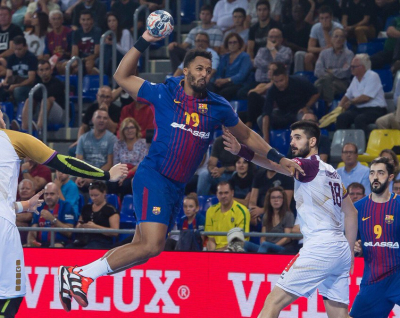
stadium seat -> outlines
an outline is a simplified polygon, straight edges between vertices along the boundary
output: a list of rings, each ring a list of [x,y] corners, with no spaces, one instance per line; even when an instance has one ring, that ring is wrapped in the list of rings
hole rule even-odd
[[[355,143],[358,147],[358,154],[363,154],[365,151],[365,135],[363,130],[357,129],[349,129],[347,130],[337,130],[334,134],[331,146],[330,155],[332,161],[336,162],[341,160],[342,148],[344,144],[349,143]],[[361,161],[363,160],[358,159]]]
[[[75,105],[71,100],[70,103],[70,116],[69,127],[74,127],[75,119]],[[48,124],[48,130],[51,131],[56,131],[65,126],[63,125],[65,124]]]
[[[395,18],[399,16],[398,14],[396,15],[389,16],[386,20],[385,27],[385,29],[383,30],[387,31],[387,30],[392,23]]]
[[[199,213],[203,214],[204,218],[206,215],[207,209],[213,205],[217,204],[219,202],[216,196],[200,196],[198,197],[199,203]]]
[[[83,77],[83,81],[82,88],[84,102],[92,102],[96,100],[97,91],[98,91],[100,83],[99,76],[100,75],[87,75]],[[108,76],[104,75],[103,78],[103,85],[109,85],[109,81]],[[73,100],[75,99],[70,98]]]
[[[307,78],[310,82],[314,84],[317,79],[317,78],[314,74],[313,72],[307,71],[300,71],[302,72],[297,72],[293,75],[301,76]]]
[[[358,45],[357,50],[357,54],[364,53],[368,54],[370,56],[378,52],[383,50],[383,48],[384,44],[381,42],[369,42],[367,43],[362,43]]]
[[[121,207],[120,218],[120,228],[134,228],[136,224],[136,220],[134,212],[133,200],[133,196],[131,195],[125,195],[122,201]]]
[[[340,168],[345,166],[344,162],[340,162],[337,167],[336,169]],[[369,167],[369,166],[367,162],[359,162],[364,166]]]
[[[393,87],[393,77],[392,73],[390,69],[380,69],[376,70],[372,70],[375,72],[379,74],[382,83],[383,89],[385,93],[391,92]]]
[[[380,130],[376,129],[371,132],[365,153],[359,156],[358,160],[361,161],[370,162],[374,159],[379,156],[381,150],[386,149],[391,149],[395,146],[400,146],[400,130]],[[397,156],[400,158],[400,155]]]
[[[18,105],[16,115],[15,113],[15,118],[21,125],[22,119],[22,111],[24,106],[24,102],[20,102]]]
[[[323,116],[327,114],[327,109],[326,104],[324,100],[318,100],[318,102],[317,103],[313,105],[312,109],[314,113],[318,118],[319,119],[323,117]]]
[[[85,204],[85,200],[83,195],[80,192],[79,195],[79,204],[78,202],[79,209],[79,213],[81,213],[82,209]]]
[[[247,100],[233,100],[229,102],[236,113],[247,110]]]
[[[321,129],[320,132],[321,130],[321,135],[329,136],[329,133],[327,129]]]
[[[13,103],[9,102],[1,102],[0,104],[2,113],[7,115],[10,122],[14,119],[14,107]]]
[[[290,129],[284,129],[282,130],[270,130],[270,139],[269,137],[271,147],[272,147],[276,148],[279,152],[285,155],[287,154],[289,149],[290,143]]]

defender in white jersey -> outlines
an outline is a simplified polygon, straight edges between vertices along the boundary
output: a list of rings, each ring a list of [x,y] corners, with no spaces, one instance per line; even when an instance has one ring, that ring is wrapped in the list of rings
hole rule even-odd
[[[348,196],[339,176],[334,168],[320,160],[317,147],[320,135],[320,129],[315,123],[304,121],[294,123],[291,127],[291,148],[296,162],[304,169],[306,176],[296,174],[294,194],[300,229],[304,237],[303,247],[285,269],[277,283],[265,301],[264,307],[258,318],[278,318],[280,311],[299,297],[309,297],[318,289],[320,294],[324,297],[324,303],[329,318],[348,318],[349,290],[348,278],[354,259],[353,250],[357,233],[357,212]],[[286,174],[278,165],[259,155],[253,153],[239,144],[229,132],[224,132],[225,149],[235,154],[244,155],[243,157],[261,166]],[[345,216],[344,220],[345,236],[343,232],[342,210]]]

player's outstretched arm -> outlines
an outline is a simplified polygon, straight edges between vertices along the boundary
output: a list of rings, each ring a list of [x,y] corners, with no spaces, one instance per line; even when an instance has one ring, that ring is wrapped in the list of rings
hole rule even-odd
[[[351,273],[353,269],[354,259],[354,252],[355,244],[357,236],[358,228],[357,210],[354,206],[349,196],[347,196],[343,199],[342,204],[342,209],[345,215],[344,223],[345,227],[345,235],[349,243],[352,256],[352,264]]]
[[[241,145],[228,129],[224,129],[224,134],[223,134],[225,149],[235,155],[241,156],[247,160],[267,169],[273,170],[279,173],[290,176],[294,176],[295,172],[296,171],[304,174],[303,169],[295,162],[286,158],[280,158],[279,164],[268,159],[265,155],[261,155],[246,146]],[[257,134],[256,135],[269,147],[270,151],[275,151]]]
[[[33,212],[37,214],[39,214],[37,210],[37,208],[41,206],[43,204],[44,200],[40,198],[44,192],[44,190],[41,190],[36,194],[28,200],[24,201],[19,201],[14,203],[15,212],[17,213],[26,212]]]
[[[155,42],[164,39],[164,37],[155,37],[151,35],[147,29],[143,34],[130,50],[126,53],[124,57],[121,61],[114,75],[114,78],[120,87],[122,87],[130,96],[136,100],[139,90],[142,85],[144,81],[141,77],[136,76],[137,72],[137,65],[140,57],[143,52],[147,49],[151,42]]]

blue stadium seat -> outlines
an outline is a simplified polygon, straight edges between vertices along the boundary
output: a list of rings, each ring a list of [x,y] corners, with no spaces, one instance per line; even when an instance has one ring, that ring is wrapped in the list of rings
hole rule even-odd
[[[358,55],[360,53],[365,53],[369,55],[370,56],[378,52],[383,50],[384,44],[381,42],[369,42],[367,43],[363,43],[358,45],[357,51]]]
[[[96,98],[97,93],[100,84],[99,75],[85,75],[83,79],[83,87],[82,89],[85,99],[91,100],[92,102],[97,99]],[[103,78],[103,85],[109,85],[109,83],[108,76],[104,75]]]
[[[321,129],[320,132],[321,130],[321,135],[329,136],[329,133],[327,129]]]
[[[198,196],[199,204],[199,213],[201,213],[204,217],[206,216],[206,212],[209,207],[218,203],[219,202],[216,196]]]
[[[379,69],[377,70],[372,70],[375,72],[379,75],[381,80],[384,92],[391,92],[393,87],[393,77],[392,73],[390,69]]]
[[[318,100],[318,102],[312,108],[313,111],[316,116],[317,114],[318,119],[319,119],[325,115],[327,114],[326,104],[324,100]]]
[[[15,113],[15,118],[21,125],[22,119],[22,111],[24,106],[24,102],[20,102],[18,105],[16,115]]]
[[[2,102],[0,103],[1,109],[1,111],[8,116],[10,123],[14,118],[14,107],[13,103],[9,102]]]
[[[387,30],[392,23],[394,19],[398,17],[400,15],[396,14],[398,15],[394,15],[390,16],[386,19],[385,28],[384,30],[387,31]]]
[[[134,212],[133,200],[133,196],[131,195],[125,195],[122,201],[121,207],[120,218],[120,228],[134,228],[136,224],[136,220]]]
[[[69,127],[74,127],[75,119],[75,105],[71,100],[70,103],[70,116]],[[48,124],[48,130],[51,131],[56,131],[65,126],[63,125],[65,124]]]
[[[287,154],[289,149],[290,143],[290,129],[284,129],[282,130],[270,130],[270,139],[269,137],[271,147],[272,147],[276,148],[279,152],[285,155]]]
[[[297,72],[293,75],[300,76],[307,78],[310,82],[314,84],[317,79],[317,78],[314,74],[313,72],[307,71],[303,71],[301,72]]]
[[[82,209],[85,204],[85,200],[83,195],[80,192],[79,195],[79,204],[78,202],[79,208],[79,213],[81,213]]]
[[[247,100],[233,100],[229,102],[236,113],[247,110]]]

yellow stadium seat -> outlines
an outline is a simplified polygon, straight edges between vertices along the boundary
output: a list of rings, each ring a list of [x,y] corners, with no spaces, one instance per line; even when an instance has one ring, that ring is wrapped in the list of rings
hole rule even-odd
[[[340,162],[337,167],[336,169],[343,167],[344,167],[345,163],[344,165],[344,162]],[[361,164],[367,167],[369,167],[369,164],[366,162],[360,162]]]
[[[380,152],[384,149],[391,149],[395,146],[400,146],[400,130],[373,130],[370,135],[369,140],[367,146],[366,153],[358,156],[358,161],[370,162],[379,156]],[[400,156],[397,157],[400,158]]]

